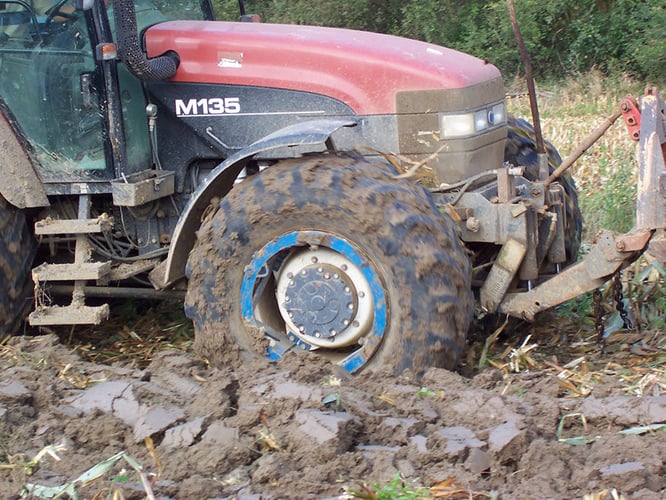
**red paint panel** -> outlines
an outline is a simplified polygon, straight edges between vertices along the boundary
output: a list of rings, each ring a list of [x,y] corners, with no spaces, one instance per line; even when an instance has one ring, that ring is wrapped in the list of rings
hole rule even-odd
[[[150,27],[144,36],[149,57],[155,57],[169,50],[177,51],[182,62],[172,81],[250,85],[307,91],[330,96],[346,103],[359,114],[387,114],[396,112],[395,93],[400,91],[467,87],[500,76],[495,67],[469,55],[431,44],[380,34],[339,29],[291,25],[194,21],[170,21]]]

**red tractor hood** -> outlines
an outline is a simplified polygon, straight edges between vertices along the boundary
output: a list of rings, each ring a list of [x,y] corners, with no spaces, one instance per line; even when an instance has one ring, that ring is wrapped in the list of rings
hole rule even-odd
[[[360,115],[396,113],[396,92],[467,87],[501,77],[497,68],[474,57],[436,45],[387,35],[341,29],[292,25],[198,21],[169,21],[151,27],[144,33],[148,57],[156,57],[170,50],[177,52],[180,58],[180,66],[171,81],[255,86],[297,90],[326,95],[344,102]]]

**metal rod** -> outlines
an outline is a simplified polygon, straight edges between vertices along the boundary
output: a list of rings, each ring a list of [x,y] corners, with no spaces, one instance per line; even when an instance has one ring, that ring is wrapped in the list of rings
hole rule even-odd
[[[183,301],[185,296],[185,291],[175,290],[156,290],[148,288],[116,287],[108,287],[86,286],[83,291],[86,297],[117,298],[131,298],[157,300],[166,300]],[[71,295],[74,289],[73,285],[53,285],[48,288],[48,292],[58,295]]]
[[[543,185],[545,189],[572,165],[575,161],[605,133],[621,115],[621,111],[618,110],[611,116],[605,119],[605,121],[596,129],[587,136],[577,149],[567,156],[556,170],[544,181]]]
[[[522,61],[525,67],[526,75],[526,81],[528,88],[528,92],[537,148],[537,154],[545,154],[545,147],[540,123],[540,119],[531,63],[518,23],[514,4],[513,0],[507,0],[512,27],[517,41]]]

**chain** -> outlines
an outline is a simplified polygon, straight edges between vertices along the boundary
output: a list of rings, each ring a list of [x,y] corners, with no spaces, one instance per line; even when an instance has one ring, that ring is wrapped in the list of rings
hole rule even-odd
[[[604,310],[602,302],[602,295],[601,291],[598,287],[593,293],[593,300],[595,320],[595,327],[597,334],[597,343],[601,348],[603,354],[605,346],[604,343]]]
[[[593,302],[595,321],[595,328],[597,335],[597,342],[600,346],[602,354],[605,348],[605,342],[604,335],[605,331],[604,322],[604,317],[603,296],[600,289],[596,289],[593,293]],[[615,302],[615,307],[623,321],[624,329],[633,329],[633,324],[624,306],[623,290],[621,273],[619,271],[614,274],[612,282],[613,290],[613,298]]]
[[[621,276],[621,272],[619,271],[614,275],[613,280],[614,298],[616,305],[616,309],[620,315],[623,321],[624,329],[632,329],[633,327],[632,323],[624,306],[622,283]]]

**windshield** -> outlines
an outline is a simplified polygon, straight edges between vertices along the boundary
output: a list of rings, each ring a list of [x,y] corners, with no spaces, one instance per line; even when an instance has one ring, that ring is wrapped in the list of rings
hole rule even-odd
[[[209,16],[206,11],[209,4],[207,0],[135,0],[135,9],[137,22],[137,26],[140,32],[151,25],[170,20],[203,20],[212,19],[212,12]],[[109,18],[112,30],[115,32],[115,21],[112,13],[113,7],[113,0],[108,0]]]
[[[207,13],[209,8],[207,0],[156,0],[152,2],[162,15],[168,19],[203,20],[212,18]],[[138,0],[136,4],[137,8],[142,2]]]

